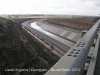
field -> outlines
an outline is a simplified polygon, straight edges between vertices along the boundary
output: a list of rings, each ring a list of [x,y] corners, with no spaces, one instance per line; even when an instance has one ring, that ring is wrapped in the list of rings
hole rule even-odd
[[[11,15],[0,15],[0,17],[9,18],[79,18],[88,17],[86,16],[74,15],[55,15],[43,14],[15,14]],[[89,17],[91,17],[90,15]],[[94,15],[94,17],[95,17],[95,16]]]
[[[97,18],[91,17],[86,17],[82,18],[55,18],[45,20],[49,23],[50,23],[63,26],[74,29],[81,30],[87,30],[91,28],[92,26],[93,24],[94,26],[95,21],[96,23]]]

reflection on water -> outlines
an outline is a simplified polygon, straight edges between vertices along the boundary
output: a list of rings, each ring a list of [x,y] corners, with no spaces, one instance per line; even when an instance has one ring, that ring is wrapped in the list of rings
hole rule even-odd
[[[38,26],[37,27],[36,22],[32,22],[34,23],[31,23],[31,26],[37,30],[47,35],[54,37],[54,34],[51,33],[44,30]]]
[[[43,32],[41,33],[46,33],[46,31],[42,29],[38,26],[37,27],[36,22],[32,22],[34,23],[31,23],[31,26],[39,31]]]
[[[31,23],[31,27],[43,33],[44,34],[45,34],[58,41],[70,47],[74,46],[74,43],[71,42],[60,37],[53,34],[42,29],[38,26],[37,27],[36,22],[32,22],[34,23]]]

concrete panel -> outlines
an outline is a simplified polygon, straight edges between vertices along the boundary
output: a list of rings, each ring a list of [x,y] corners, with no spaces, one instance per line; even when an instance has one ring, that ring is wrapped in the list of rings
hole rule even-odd
[[[49,26],[45,26],[45,29],[48,30]]]
[[[71,39],[73,39],[77,34],[78,33],[73,33],[73,32],[66,38]]]
[[[54,33],[55,31],[56,35],[59,30],[59,28],[55,28]]]
[[[54,33],[56,33],[57,29],[55,26],[54,29],[51,31]]]
[[[50,30],[51,26],[48,26],[48,30]]]
[[[50,31],[52,28],[52,26],[50,26],[48,30]]]
[[[45,29],[47,27],[46,24],[43,28]]]
[[[76,41],[77,41],[81,38],[81,34],[77,34],[77,36],[76,36],[71,40]]]
[[[66,38],[73,32],[68,32],[64,35],[62,35]]]
[[[44,25],[42,24],[39,26],[42,27]]]
[[[59,35],[62,36],[64,35],[69,31],[65,30]]]
[[[59,28],[59,32],[58,30],[57,34],[61,34],[64,30]]]
[[[43,28],[45,25],[44,24],[40,27]]]
[[[56,28],[52,27],[51,27],[49,31],[52,32],[54,32],[52,31]]]

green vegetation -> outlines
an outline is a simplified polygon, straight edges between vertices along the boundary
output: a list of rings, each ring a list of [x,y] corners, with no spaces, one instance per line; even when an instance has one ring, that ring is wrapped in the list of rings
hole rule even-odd
[[[24,14],[26,15],[20,14],[22,15],[0,15],[1,17],[8,18],[62,18],[60,17],[65,18],[72,18],[72,16],[70,15],[47,15],[35,14]]]
[[[91,17],[97,17],[95,16],[88,16],[74,15],[65,15],[57,14],[59,15],[49,14],[14,14],[10,15],[0,15],[1,17],[8,18],[78,18]]]

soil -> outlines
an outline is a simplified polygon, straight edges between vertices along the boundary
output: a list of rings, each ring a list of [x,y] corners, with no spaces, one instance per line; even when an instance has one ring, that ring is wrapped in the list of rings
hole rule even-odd
[[[36,40],[21,27],[21,23],[27,20],[30,20],[28,19],[10,19],[0,18],[0,75],[42,75],[48,70],[60,59],[59,57],[48,50],[45,50],[43,46],[35,41]],[[33,71],[29,71],[30,70],[32,69],[46,69],[45,71],[41,72],[37,70]],[[22,70],[23,69],[27,69],[28,71],[25,71],[19,72],[18,69]],[[11,70],[11,69],[15,71],[9,71],[9,69]]]

